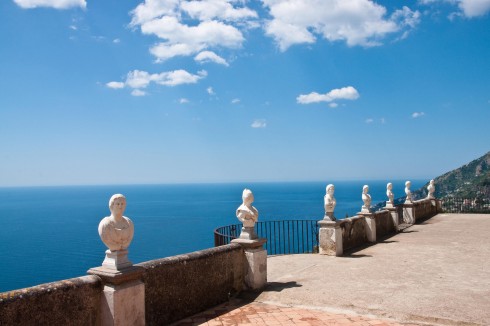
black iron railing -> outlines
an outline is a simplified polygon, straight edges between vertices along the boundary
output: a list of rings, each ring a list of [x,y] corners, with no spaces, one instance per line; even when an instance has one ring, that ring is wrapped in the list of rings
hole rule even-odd
[[[448,213],[490,213],[490,198],[464,198],[446,197],[441,200],[441,202],[443,212]]]
[[[304,253],[313,253],[318,252],[318,225],[316,220],[283,220],[279,221],[269,221],[257,222],[255,226],[255,230],[259,238],[267,238],[266,248],[269,255],[291,254]],[[214,232],[215,246],[228,244],[240,235],[242,226],[241,224],[235,224],[217,228]]]

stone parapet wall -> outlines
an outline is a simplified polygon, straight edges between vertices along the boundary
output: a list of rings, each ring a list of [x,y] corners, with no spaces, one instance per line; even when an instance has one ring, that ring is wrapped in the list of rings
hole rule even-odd
[[[394,234],[397,232],[397,228],[394,223],[393,220],[391,213],[387,210],[382,210],[374,213],[375,217],[374,216],[376,227],[376,235],[378,239],[386,236]]]
[[[100,297],[103,287],[101,280],[96,276],[84,276],[82,277],[74,278],[40,285],[23,289],[0,293],[0,325],[96,325],[98,312],[100,304]]]
[[[137,265],[146,269],[143,279],[145,286],[145,299],[146,325],[165,325],[179,320],[227,301],[229,297],[242,290],[245,275],[244,252],[240,244],[231,244],[182,255],[149,261]]]
[[[439,200],[433,199],[421,199],[423,200],[414,201],[413,203],[414,215],[415,221],[432,217],[438,214],[440,210],[438,207],[440,207],[440,205],[438,205]]]
[[[364,217],[358,216],[347,218],[340,220],[340,224],[342,231],[343,251],[348,250],[362,245],[367,242],[366,227]]]

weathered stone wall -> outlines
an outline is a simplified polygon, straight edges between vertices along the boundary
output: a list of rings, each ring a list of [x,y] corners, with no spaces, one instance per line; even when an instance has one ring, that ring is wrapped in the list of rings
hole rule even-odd
[[[182,255],[145,262],[137,265],[144,267],[146,271],[143,280],[145,284],[145,308],[147,325],[165,325],[217,305],[228,300],[230,296],[240,291],[244,281],[244,252],[240,244],[231,244]]]
[[[100,303],[100,298],[103,287],[101,280],[95,276],[86,276],[49,283],[43,284],[33,287],[1,293],[0,294],[0,325],[92,325],[96,325],[97,315]]]
[[[376,229],[376,235],[377,239],[379,239],[388,235],[393,234],[397,232],[397,230],[393,221],[391,214],[388,210],[383,210],[374,213],[375,217]]]
[[[345,251],[350,249],[367,243],[366,228],[364,217],[354,216],[355,217],[346,218],[341,221],[342,234],[343,250]]]
[[[415,221],[428,218],[435,216],[438,212],[438,206],[436,200],[426,199],[421,199],[423,200],[414,201],[414,207],[413,205],[414,211],[414,215]]]

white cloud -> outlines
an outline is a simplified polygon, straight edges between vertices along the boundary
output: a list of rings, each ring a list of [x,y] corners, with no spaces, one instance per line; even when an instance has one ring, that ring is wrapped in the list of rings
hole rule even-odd
[[[200,63],[212,62],[223,65],[228,66],[229,66],[228,62],[226,60],[219,56],[215,53],[211,51],[203,51],[198,54],[198,55],[194,57],[194,60]]]
[[[199,1],[167,0],[146,0],[131,11],[132,18],[130,26],[135,27],[140,27],[142,34],[155,35],[164,41],[150,48],[150,52],[161,62],[176,56],[189,56],[213,48],[219,48],[236,49],[241,47],[245,39],[239,27],[248,26],[251,19],[257,19],[257,13],[245,6],[245,1],[225,0],[203,0]],[[223,64],[223,59],[215,53],[216,57],[206,59]]]
[[[13,0],[17,5],[25,9],[30,9],[40,7],[48,7],[58,9],[67,9],[77,7],[86,8],[86,0]]]
[[[256,121],[255,119],[251,125],[252,128],[264,128],[268,125],[267,124],[265,119],[256,119]]]
[[[345,99],[346,100],[354,100],[358,99],[360,95],[356,89],[351,86],[347,86],[349,87],[345,87],[338,89],[334,89],[325,94],[321,94],[314,92],[307,94],[302,94],[297,97],[297,103],[304,104],[316,103],[323,102],[332,102],[332,101]]]
[[[208,87],[206,90],[209,95],[215,95],[215,93],[212,87]]]
[[[426,114],[423,112],[415,112],[413,113],[412,114],[412,118],[415,118],[413,119],[418,118],[423,116]]]
[[[329,102],[329,107],[334,108],[338,107],[338,104],[334,102],[330,103]]]
[[[179,98],[179,103],[181,104],[185,104],[189,103],[189,100],[185,98],[181,98],[180,100]]]
[[[471,18],[486,15],[490,10],[490,0],[419,0],[420,4],[431,5],[436,5],[440,3],[448,4],[457,5],[461,12],[456,13],[452,13],[447,17],[451,20],[458,16],[462,16],[463,15],[469,18]]]
[[[121,42],[122,41],[118,38],[117,38],[113,40],[113,43],[117,44]]]
[[[150,84],[152,77],[152,75],[145,71],[135,70],[134,71],[130,71],[127,75],[125,84],[130,87],[133,88],[145,88]]]
[[[70,25],[69,28],[76,31],[77,29],[78,31],[78,27],[74,25]]]
[[[181,3],[181,9],[191,16],[193,18],[201,20],[207,20],[218,19],[226,21],[236,21],[245,20],[249,18],[257,18],[258,16],[256,12],[246,7],[234,7],[232,3],[237,1],[217,0],[201,0],[199,1],[187,1]]]
[[[119,82],[114,81],[110,82],[109,82],[105,85],[108,87],[114,89],[119,89],[124,88],[125,84],[123,82]]]
[[[399,32],[403,29],[412,28],[417,21],[416,16],[421,15],[405,7],[399,12],[395,12],[394,16],[388,18],[386,8],[370,0],[261,0],[269,10],[272,20],[268,21],[265,26],[266,34],[274,38],[282,51],[295,44],[314,43],[318,35],[330,41],[344,41],[350,46],[360,45],[365,47],[380,45],[380,40],[389,34]]]
[[[145,71],[135,70],[128,72],[125,82],[120,82],[112,81],[107,83],[106,86],[113,89],[120,89],[126,87],[126,86],[133,89],[131,94],[134,96],[145,96],[147,93],[141,90],[149,86],[152,82],[159,85],[169,86],[171,87],[184,84],[191,84],[196,83],[201,79],[207,77],[207,73],[204,69],[196,73],[198,74],[192,74],[184,70],[177,70],[159,73],[151,74]]]
[[[386,123],[386,119],[385,118],[381,118],[380,120],[381,124],[385,124]]]
[[[140,97],[141,96],[146,96],[147,94],[146,92],[139,89],[134,89],[131,93],[132,96]]]
[[[369,118],[365,120],[365,123],[370,124],[374,122],[375,121],[371,118]]]
[[[232,104],[236,104],[240,103],[240,99],[236,98],[231,101]]]
[[[490,0],[460,0],[458,5],[461,10],[462,10],[466,17],[475,17],[484,15],[490,11]]]

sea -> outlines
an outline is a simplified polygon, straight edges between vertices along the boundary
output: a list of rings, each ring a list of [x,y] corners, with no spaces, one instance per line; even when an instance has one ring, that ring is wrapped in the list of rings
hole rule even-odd
[[[133,221],[135,228],[134,238],[129,248],[129,259],[135,263],[181,254],[212,247],[214,243],[213,231],[218,227],[238,223],[235,213],[241,202],[242,190],[247,187],[253,191],[255,199],[253,205],[259,210],[259,221],[297,219],[321,220],[324,215],[323,199],[327,182],[277,182],[268,183],[175,184],[159,185],[128,185],[0,188],[0,292],[23,288],[54,281],[86,275],[86,270],[102,265],[106,248],[98,236],[98,224],[103,217],[110,215],[108,201],[113,194],[120,193],[126,196],[127,206],[124,214]],[[337,203],[334,215],[338,218],[355,215],[362,206],[362,188],[365,183],[369,185],[373,205],[386,199],[386,181],[342,181],[332,182],[335,186],[335,196]],[[395,198],[404,196],[404,180],[392,180]],[[412,190],[420,188],[427,180],[412,180]]]

